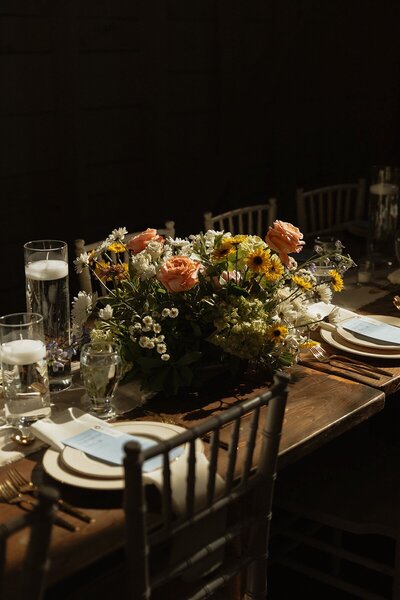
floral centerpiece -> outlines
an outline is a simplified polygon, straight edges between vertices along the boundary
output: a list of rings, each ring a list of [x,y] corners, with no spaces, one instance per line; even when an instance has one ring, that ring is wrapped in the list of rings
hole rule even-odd
[[[140,383],[142,390],[175,394],[181,389],[195,387],[209,366],[218,366],[236,372],[241,368],[253,368],[267,376],[279,369],[294,363],[301,348],[313,343],[309,338],[310,330],[316,323],[307,315],[307,302],[314,301],[330,302],[333,292],[339,292],[343,287],[342,273],[353,261],[339,253],[330,256],[332,268],[322,281],[317,279],[313,259],[300,266],[290,254],[298,254],[304,246],[303,236],[296,226],[277,220],[263,239],[253,235],[232,235],[228,232],[209,231],[185,238],[163,238],[152,228],[128,239],[126,228],[115,229],[96,250],[81,255],[75,262],[77,272],[90,268],[93,279],[106,288],[106,295],[79,293],[74,300],[72,312],[75,334],[90,321],[89,333],[91,340],[112,340],[119,344],[125,367],[125,379],[133,379]]]

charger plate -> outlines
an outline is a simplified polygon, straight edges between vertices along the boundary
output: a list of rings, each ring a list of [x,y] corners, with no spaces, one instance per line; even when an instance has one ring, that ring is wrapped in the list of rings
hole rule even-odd
[[[361,356],[376,358],[390,359],[400,359],[400,348],[396,346],[397,350],[376,348],[365,347],[350,341],[340,336],[338,332],[325,330],[321,328],[320,331],[321,338],[335,348],[345,352]],[[369,315],[373,318],[387,324],[399,326],[399,318],[383,315]]]
[[[338,324],[336,330],[337,334],[344,340],[358,346],[371,349],[371,351],[378,350],[393,350],[400,353],[400,345],[395,345],[387,344],[369,339],[347,330],[341,325],[342,322]],[[376,316],[369,317],[397,327],[400,327],[400,318],[392,317],[385,317],[381,315]]]
[[[58,451],[49,448],[45,453],[43,459],[43,465],[46,472],[55,479],[62,483],[88,489],[107,490],[119,490],[124,488],[123,468],[96,461],[79,451],[75,451],[81,457],[75,457],[74,468],[69,465]],[[167,439],[186,430],[177,425],[166,423],[143,421],[128,421],[111,425],[122,432],[158,440]],[[178,461],[187,455],[189,445],[185,444],[183,453],[174,462]],[[196,452],[203,452],[203,446],[199,439],[196,443]],[[105,476],[99,471],[104,468]],[[73,462],[70,454],[67,460]],[[110,467],[119,471],[109,471]],[[97,463],[95,467],[92,463]],[[86,468],[91,473],[87,473]]]

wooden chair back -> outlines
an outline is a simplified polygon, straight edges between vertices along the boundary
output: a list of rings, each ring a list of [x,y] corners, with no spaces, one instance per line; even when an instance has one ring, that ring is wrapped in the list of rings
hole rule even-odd
[[[142,451],[136,442],[126,443],[124,508],[126,517],[126,544],[129,597],[136,600],[153,599],[153,593],[174,582],[172,586],[180,600],[206,598],[240,573],[246,571],[246,589],[252,599],[259,600],[266,598],[267,558],[272,502],[278,452],[287,396],[288,375],[280,374],[275,376],[274,387],[254,398],[240,402],[216,416],[207,419],[198,425]],[[145,482],[142,467],[145,460],[162,456],[161,516],[158,526],[149,530],[146,525],[147,513],[145,497]],[[171,475],[170,451],[185,444],[188,452],[180,458],[185,499],[183,513],[174,517]],[[209,461],[206,471],[206,482],[202,487],[204,494],[203,502],[198,507],[196,495],[196,443],[206,437],[209,441]],[[178,590],[177,581],[213,555],[219,557],[219,567],[214,570],[207,569],[203,577],[186,582],[187,588]],[[197,540],[200,532],[207,534],[207,541],[202,538],[200,547],[180,544],[184,551],[173,564],[158,558],[171,556],[171,544],[180,540]],[[230,557],[226,547],[240,537],[242,551],[236,557]],[[221,448],[220,442],[226,433],[229,440],[229,450]]]
[[[75,239],[75,256],[78,257],[85,252],[89,253],[92,250],[96,249],[101,243],[101,241],[86,243],[84,239]],[[90,272],[86,267],[78,276],[80,289],[88,294],[93,292],[93,284]],[[165,221],[165,228],[158,228],[157,233],[165,237],[175,237],[175,225],[174,221]],[[117,256],[114,252],[109,252],[108,255],[112,262],[122,261],[126,263],[129,261],[129,254],[127,251],[122,254]],[[138,231],[127,234],[124,239],[126,243],[133,237],[141,232]],[[106,295],[107,293],[105,286],[99,285],[97,288],[101,295]]]
[[[44,593],[46,575],[48,568],[48,553],[53,522],[55,505],[59,495],[55,489],[42,486],[38,494],[38,505],[31,511],[25,512],[16,518],[0,525],[0,598],[6,599],[6,590],[4,589],[7,543],[11,536],[26,529],[31,531],[26,534],[29,538],[26,544],[26,551],[18,583],[18,594],[13,596],[13,600],[42,600]]]
[[[366,218],[365,179],[359,179],[358,183],[332,185],[308,191],[299,188],[296,193],[297,215],[296,224],[306,237],[310,237],[325,233],[328,234],[333,231],[348,231],[350,225],[358,223]]]
[[[210,230],[229,231],[234,235],[241,234],[264,236],[277,217],[277,200],[271,197],[266,204],[262,204],[238,208],[218,215],[214,215],[210,212],[204,213],[204,231]]]

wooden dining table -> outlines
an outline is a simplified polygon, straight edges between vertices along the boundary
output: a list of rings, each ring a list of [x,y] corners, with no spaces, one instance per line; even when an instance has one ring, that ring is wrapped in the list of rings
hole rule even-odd
[[[291,379],[278,461],[278,471],[294,464],[308,453],[316,451],[327,443],[372,417],[384,409],[386,398],[395,394],[400,388],[400,361],[373,358],[366,360],[392,373],[377,380],[370,380],[362,376],[351,380],[337,373],[329,372],[324,365],[316,363],[298,364],[288,369]],[[76,522],[81,527],[79,532],[69,532],[56,525],[53,531],[51,545],[51,564],[48,576],[48,586],[52,586],[77,575],[84,569],[123,547],[124,539],[124,520],[121,491],[105,491],[81,489],[55,481],[46,474],[41,463],[45,448],[14,463],[19,470],[36,482],[47,482],[58,487],[64,499],[88,512],[94,519],[93,523]],[[228,387],[224,385],[214,385],[194,394],[171,400],[155,398],[123,415],[122,419],[142,419],[163,421],[187,427],[192,427],[236,402],[253,396],[266,387],[265,383],[252,380],[243,380]],[[14,536],[9,548],[6,586],[10,599],[18,579],[16,575],[21,562],[21,551],[26,531]],[[380,299],[379,307],[368,302],[360,312],[367,314],[379,313],[398,315],[391,303],[390,290],[388,295]],[[16,506],[0,504],[0,523],[16,516],[21,509]],[[78,386],[63,393],[63,401],[70,397],[75,403],[82,391]],[[0,470],[0,476],[8,469],[4,465]],[[206,454],[209,446],[205,443]],[[55,395],[53,401],[58,402]]]

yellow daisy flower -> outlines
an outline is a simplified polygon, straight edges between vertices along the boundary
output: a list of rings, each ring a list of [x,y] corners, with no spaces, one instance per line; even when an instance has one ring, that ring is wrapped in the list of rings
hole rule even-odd
[[[267,336],[270,341],[272,341],[277,344],[277,343],[281,343],[284,338],[288,335],[288,329],[286,326],[282,325],[274,325],[269,328],[267,332]]]
[[[248,255],[245,262],[250,270],[256,273],[264,273],[269,267],[271,260],[270,250],[257,249]]]
[[[237,248],[241,243],[247,240],[248,236],[244,235],[237,235],[229,239],[229,241],[232,246]]]
[[[222,240],[221,244],[216,248],[214,250],[212,254],[213,259],[217,260],[217,261],[226,259],[229,255],[229,254],[235,250],[228,240],[228,238]]]
[[[268,265],[264,272],[265,276],[268,281],[276,281],[280,279],[284,273],[284,267],[281,261],[278,256],[274,254],[274,255],[270,256],[270,260]]]
[[[110,262],[106,262],[103,260],[96,262],[95,268],[95,272],[98,277],[103,281],[106,281],[109,276],[110,266]]]
[[[300,349],[306,349],[312,347],[318,346],[319,344],[319,342],[310,339],[300,344]]]
[[[125,247],[121,242],[115,241],[107,247],[107,250],[110,252],[118,253],[125,252],[126,248]]]
[[[311,290],[312,288],[312,283],[306,279],[300,276],[296,275],[292,276],[292,281],[301,288],[305,290]]]
[[[335,270],[332,270],[328,272],[328,274],[331,278],[331,282],[332,288],[335,292],[339,292],[343,290],[344,286],[344,283],[342,278],[340,274]]]

